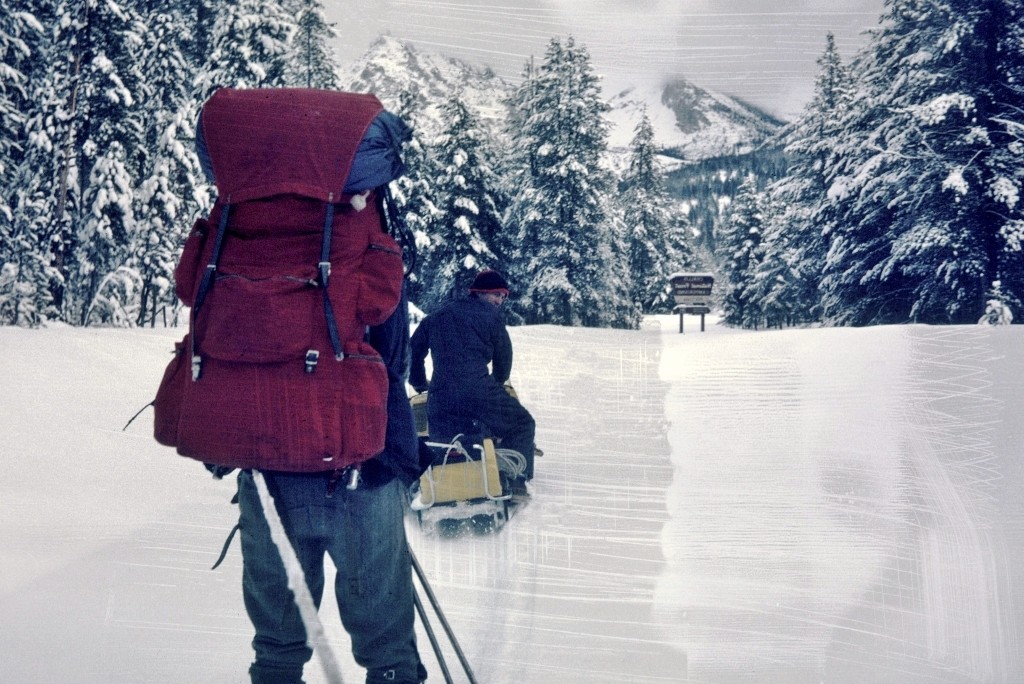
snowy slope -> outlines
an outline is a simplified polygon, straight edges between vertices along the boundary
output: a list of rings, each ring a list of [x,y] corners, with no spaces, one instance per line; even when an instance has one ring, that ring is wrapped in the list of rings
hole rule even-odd
[[[538,326],[512,329],[517,355],[512,382],[537,417],[544,456],[538,462],[533,501],[496,537],[428,538],[409,519],[410,540],[478,676],[488,684],[620,682],[1024,682],[1024,465],[1018,456],[1024,439],[1024,332],[1019,328],[901,326],[761,332],[733,331],[688,319],[682,336],[673,317],[661,317],[636,332]],[[41,331],[1,328],[0,446],[5,467],[0,483],[0,655],[5,681],[93,683],[245,682],[251,632],[241,604],[238,541],[219,570],[209,570],[235,517],[231,481],[213,481],[200,466],[152,442],[149,411],[122,432],[130,415],[149,400],[180,330],[84,330],[60,326]],[[361,682],[328,597],[322,612],[348,682]],[[423,635],[420,644],[433,681],[443,681]],[[310,684],[325,682],[314,661],[306,672]]]

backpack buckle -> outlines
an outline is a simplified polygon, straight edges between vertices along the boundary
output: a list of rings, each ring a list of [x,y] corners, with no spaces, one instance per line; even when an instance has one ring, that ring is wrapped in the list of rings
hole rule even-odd
[[[312,349],[307,351],[305,358],[305,373],[311,373],[315,370],[319,357],[319,350]]]

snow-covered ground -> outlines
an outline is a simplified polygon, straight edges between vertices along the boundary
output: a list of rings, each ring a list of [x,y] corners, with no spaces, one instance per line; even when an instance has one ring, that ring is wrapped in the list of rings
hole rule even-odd
[[[634,332],[540,326],[511,329],[516,347],[515,387],[538,418],[541,447],[532,502],[497,536],[427,537],[409,520],[410,541],[481,683],[670,682],[896,682],[1024,682],[1024,328],[896,326],[739,333],[688,317],[683,335],[674,317],[660,317]],[[237,514],[230,502],[234,478],[215,482],[201,466],[152,441],[150,410],[122,432],[131,415],[150,400],[179,330],[102,330],[58,327],[37,331],[0,327],[0,454],[0,667],[5,682],[91,684],[211,682],[243,684],[250,655],[250,628],[241,603],[238,541],[219,570],[209,570]],[[362,682],[328,595],[322,614],[347,682]],[[434,682],[443,681],[424,634],[420,646]],[[325,681],[315,661],[306,671],[311,684]],[[449,651],[448,662],[459,682],[458,662]]]

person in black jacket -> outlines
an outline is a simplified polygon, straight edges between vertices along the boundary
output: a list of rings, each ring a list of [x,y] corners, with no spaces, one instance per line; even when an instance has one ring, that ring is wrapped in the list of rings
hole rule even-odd
[[[461,434],[478,434],[483,430],[500,441],[500,448],[514,450],[525,456],[526,466],[524,475],[512,482],[512,493],[526,493],[525,482],[533,478],[536,428],[534,417],[503,386],[510,376],[513,355],[512,346],[500,308],[510,292],[506,280],[495,270],[482,270],[475,278],[467,296],[447,302],[438,310],[423,319],[411,338],[410,384],[418,392],[428,391],[427,416],[431,439],[446,442]],[[428,352],[431,356],[433,371],[428,384],[424,363]]]

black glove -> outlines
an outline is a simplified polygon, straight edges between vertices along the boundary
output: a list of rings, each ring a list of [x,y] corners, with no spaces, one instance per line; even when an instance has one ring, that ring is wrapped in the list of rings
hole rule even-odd
[[[235,470],[234,467],[223,466],[209,463],[203,463],[204,467],[212,474],[215,479],[221,479]]]

